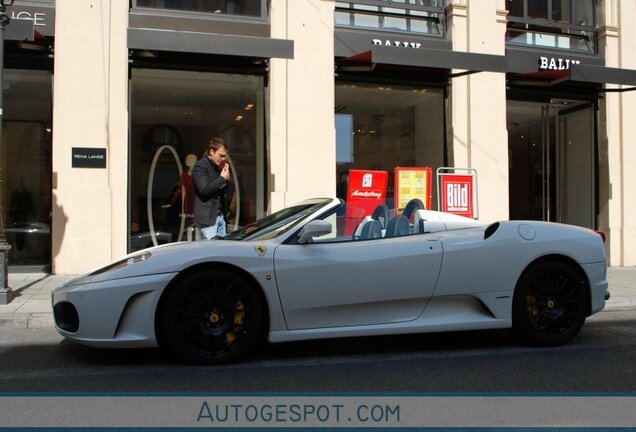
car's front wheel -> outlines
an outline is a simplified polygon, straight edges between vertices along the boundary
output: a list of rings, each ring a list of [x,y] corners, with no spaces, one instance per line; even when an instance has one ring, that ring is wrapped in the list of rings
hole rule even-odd
[[[172,352],[189,363],[209,364],[218,364],[233,361],[248,352],[258,340],[263,330],[263,310],[257,293],[245,278],[224,269],[202,271],[186,276],[170,291],[164,302],[160,318],[165,342]]]
[[[584,324],[588,308],[587,292],[585,282],[573,268],[561,262],[554,261],[541,263],[531,268],[523,275],[516,288],[513,301],[513,330],[527,343],[540,346],[557,346],[567,343],[577,335]]]

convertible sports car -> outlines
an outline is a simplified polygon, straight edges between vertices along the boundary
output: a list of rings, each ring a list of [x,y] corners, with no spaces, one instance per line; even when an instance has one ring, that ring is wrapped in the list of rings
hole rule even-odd
[[[607,291],[605,247],[602,237],[592,230],[560,224],[532,221],[502,221],[489,224],[453,215],[423,209],[420,202],[409,203],[400,215],[382,206],[355,226],[343,220],[343,203],[340,199],[323,198],[308,200],[270,215],[218,240],[167,244],[144,250],[71,281],[52,292],[52,300],[57,331],[69,340],[96,347],[166,347],[188,362],[215,364],[235,360],[251,350],[262,337],[274,342],[324,338],[502,328],[512,328],[525,343],[552,346],[567,343],[578,334],[587,316],[602,310],[609,295]]]

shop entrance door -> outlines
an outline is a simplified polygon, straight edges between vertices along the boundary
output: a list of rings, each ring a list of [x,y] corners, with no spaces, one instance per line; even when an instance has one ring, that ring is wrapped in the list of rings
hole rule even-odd
[[[542,103],[519,101],[508,101],[509,166],[510,172],[510,219],[540,220],[572,224],[592,228],[594,227],[595,213],[594,197],[595,191],[594,134],[594,110],[590,103],[577,101],[552,99],[550,103]]]

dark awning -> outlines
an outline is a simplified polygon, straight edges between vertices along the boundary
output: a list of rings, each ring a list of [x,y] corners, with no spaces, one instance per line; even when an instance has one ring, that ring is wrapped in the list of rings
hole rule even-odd
[[[636,86],[636,70],[587,65],[581,64],[575,64],[570,69],[570,78],[572,81],[596,83],[601,83],[623,85]]]
[[[442,69],[450,70],[455,69],[476,72],[486,71],[491,72],[506,72],[507,64],[505,56],[434,49],[421,47],[417,48],[377,45],[366,51],[344,59],[345,62],[395,65]]]
[[[33,41],[35,33],[34,30],[34,21],[31,19],[25,19],[13,18],[5,28],[4,35],[4,40],[29,41]]]
[[[556,70],[546,70],[512,74],[508,77],[513,84],[551,86],[567,82],[576,83],[574,82],[596,84],[612,84],[632,86],[636,86],[636,70],[628,69],[611,68],[607,67],[579,64],[573,64],[568,69]]]
[[[263,37],[230,35],[196,32],[138,28],[128,28],[128,48],[135,49],[194,53],[241,56],[261,58],[277,58],[292,59],[294,54],[294,45],[292,40],[276,39]]]
[[[612,84],[636,86],[636,70],[619,68],[605,67],[605,60],[602,56],[587,54],[578,54],[574,52],[558,52],[547,50],[530,50],[526,48],[513,47],[507,46],[506,51],[506,56],[508,63],[507,76],[513,83],[520,84],[550,86],[565,83]]]

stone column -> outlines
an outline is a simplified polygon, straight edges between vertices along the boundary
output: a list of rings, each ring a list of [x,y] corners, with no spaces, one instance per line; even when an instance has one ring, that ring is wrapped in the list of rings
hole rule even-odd
[[[636,221],[632,216],[636,211],[636,149],[633,144],[636,140],[636,129],[633,125],[633,120],[636,116],[636,92],[607,92],[599,100],[600,117],[599,128],[599,183],[600,215],[599,228],[608,234],[607,249],[609,266],[636,266]],[[636,17],[636,6],[633,1],[623,0],[602,0],[598,4],[599,32],[599,53],[605,57],[606,67],[636,69],[636,28],[633,24]],[[616,90],[627,87],[609,84],[605,84],[606,89]]]
[[[507,219],[509,214],[508,195],[508,140],[506,126],[506,80],[505,73],[480,72],[452,79],[449,96],[451,109],[450,152],[450,165],[459,168],[474,168],[477,172],[479,218],[483,220]],[[503,0],[487,0],[476,2],[469,2],[465,0],[448,1],[447,10],[447,18],[449,33],[453,46],[453,50],[498,55],[505,55],[506,13]]]
[[[272,59],[270,74],[270,108],[269,141],[270,151],[269,160],[272,177],[270,184],[270,211],[274,211],[309,197],[322,196],[335,196],[336,184],[336,164],[334,102],[334,0],[271,0],[271,37],[294,40],[294,59]]]
[[[56,274],[77,274],[106,263],[126,253],[128,121],[128,66],[127,43],[128,2],[100,0],[78,2],[74,0],[57,0],[56,5],[52,166],[53,170],[52,213],[52,271]],[[106,168],[72,168],[71,152],[74,147],[106,148]]]

